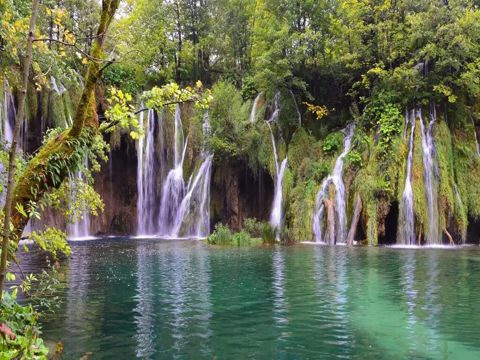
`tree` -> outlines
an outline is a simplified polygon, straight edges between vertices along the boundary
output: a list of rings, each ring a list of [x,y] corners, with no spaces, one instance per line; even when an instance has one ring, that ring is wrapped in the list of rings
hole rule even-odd
[[[58,188],[67,177],[71,170],[75,169],[83,159],[83,153],[85,149],[91,147],[99,128],[99,123],[96,111],[95,86],[105,68],[111,62],[106,62],[103,50],[104,41],[109,27],[121,0],[103,0],[101,16],[94,40],[88,56],[88,68],[85,76],[84,87],[71,127],[47,142],[28,163],[22,177],[13,185],[13,179],[15,172],[13,162],[15,158],[15,145],[12,144],[12,150],[10,158],[9,179],[7,194],[7,201],[5,207],[5,220],[2,257],[2,272],[0,280],[1,289],[5,277],[8,241],[18,242],[28,219],[21,211],[31,203],[38,203],[48,191]],[[36,12],[35,2],[38,7],[38,0],[34,0],[34,7],[29,35],[29,44],[27,52],[30,56],[24,65],[24,81],[22,94],[26,94],[28,83],[31,55],[31,48],[33,41]],[[23,116],[20,108],[17,116],[15,128],[17,139]],[[12,230],[9,225],[11,221]]]
[[[30,69],[32,58],[32,51],[35,26],[38,10],[39,0],[33,0],[32,8],[32,12],[28,34],[26,54],[23,71],[23,82],[18,104],[18,110],[16,116],[13,137],[9,157],[6,197],[4,212],[5,216],[4,221],[2,241],[2,247],[0,267],[0,302],[2,297],[3,291],[2,291],[7,269],[7,258],[10,230],[10,220],[12,209],[14,182],[14,178],[16,170],[16,162],[17,144],[25,115],[25,104],[29,79]]]

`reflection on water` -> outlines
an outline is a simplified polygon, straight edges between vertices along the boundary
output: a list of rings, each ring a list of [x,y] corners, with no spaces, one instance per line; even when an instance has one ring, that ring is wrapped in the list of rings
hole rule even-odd
[[[480,261],[478,249],[451,250],[383,249],[306,246],[255,248],[251,249],[213,248],[199,242],[139,240],[117,241],[109,240],[75,244],[67,269],[68,282],[61,310],[54,317],[44,320],[46,338],[52,340],[63,339],[66,359],[77,359],[87,352],[92,352],[92,359],[194,359],[246,359],[300,359],[334,358],[379,359],[476,359],[480,358],[480,345],[477,340],[478,326],[480,322]],[[26,262],[25,267],[32,269],[36,265]]]

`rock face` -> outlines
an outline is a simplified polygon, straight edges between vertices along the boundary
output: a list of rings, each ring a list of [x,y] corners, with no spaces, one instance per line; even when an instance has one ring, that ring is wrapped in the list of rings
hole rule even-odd
[[[105,205],[105,209],[103,213],[96,217],[91,216],[91,233],[97,235],[130,235],[135,233],[136,227],[136,199],[137,195],[136,184],[136,168],[137,164],[136,155],[136,150],[133,143],[126,136],[122,136],[120,147],[111,151],[108,164],[102,164],[102,170],[94,176],[95,182],[95,189],[101,195]]]
[[[233,230],[238,231],[242,226],[245,219],[250,217],[254,217],[267,222],[273,197],[273,180],[265,169],[261,169],[255,175],[245,163],[239,161],[227,165],[215,166],[213,170],[214,171],[211,197],[212,195],[212,224],[219,222],[226,224]]]
[[[234,230],[239,230],[246,218],[253,217],[267,221],[273,195],[273,182],[266,170],[261,170],[255,175],[244,162],[237,162],[227,166],[214,164],[211,188],[211,223],[212,229],[218,221],[227,224]],[[105,211],[97,217],[91,217],[91,232],[95,235],[130,235],[136,233],[137,199],[136,176],[137,161],[135,145],[128,137],[122,137],[121,146],[112,152],[109,163],[102,166],[102,170],[95,177],[95,188],[102,197],[105,204]]]
[[[136,144],[126,134],[121,137],[120,143],[112,149],[109,155],[109,163],[103,163],[100,172],[94,173],[95,189],[101,196],[105,205],[104,213],[89,218],[90,235],[131,235],[137,233],[137,153]],[[214,161],[211,180],[211,229],[218,221],[227,224],[234,230],[240,229],[245,218],[253,217],[267,221],[273,194],[273,181],[265,169],[261,169],[255,174],[243,160],[237,160],[231,163],[218,163]],[[28,153],[32,153],[40,147],[44,132],[51,127],[68,127],[75,96],[67,91],[61,92],[45,90],[38,92],[31,90],[28,97],[28,121],[22,135],[22,148]],[[190,174],[193,170],[193,159],[201,150],[201,132],[191,123],[192,109],[188,108],[182,109],[185,131],[189,138],[189,145],[186,152],[185,166]],[[39,229],[48,224],[67,231],[68,226],[63,216],[48,208],[43,212],[41,221],[32,222],[31,229]],[[173,121],[170,125],[170,119],[166,119],[164,131],[167,137],[173,137]],[[168,147],[164,156],[168,159],[173,156]],[[99,109],[101,113],[103,107],[101,103]],[[162,181],[160,175],[158,181]]]

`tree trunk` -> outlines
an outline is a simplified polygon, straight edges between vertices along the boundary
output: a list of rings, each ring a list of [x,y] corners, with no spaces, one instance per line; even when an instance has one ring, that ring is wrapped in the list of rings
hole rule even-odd
[[[6,199],[4,211],[4,223],[2,243],[2,249],[0,267],[0,301],[2,297],[4,281],[7,269],[7,259],[8,245],[10,237],[10,223],[12,212],[14,182],[14,178],[16,170],[16,150],[21,128],[24,121],[25,113],[25,103],[29,80],[30,68],[32,61],[32,51],[36,20],[38,12],[39,0],[33,0],[32,7],[32,14],[30,20],[25,59],[23,66],[23,81],[19,97],[17,114],[16,115],[12,142],[9,152],[9,159],[7,180]]]
[[[327,237],[328,235],[327,243],[331,245],[335,245],[335,214],[333,205],[333,201],[329,199],[325,199],[324,202],[326,208],[327,214]]]
[[[444,232],[449,240],[450,245],[455,245],[455,243],[452,236],[451,235],[446,228],[444,228]]]
[[[347,238],[347,246],[352,246],[353,244],[360,217],[362,210],[362,202],[361,198],[359,194],[357,194],[356,197],[354,211],[350,229]]]

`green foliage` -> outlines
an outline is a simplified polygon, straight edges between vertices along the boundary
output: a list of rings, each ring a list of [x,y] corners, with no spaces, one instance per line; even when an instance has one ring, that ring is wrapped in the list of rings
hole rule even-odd
[[[120,89],[123,93],[130,94],[135,94],[139,92],[140,86],[138,83],[133,69],[127,65],[123,64],[113,64],[106,68],[102,75],[102,78],[105,85],[109,87],[114,87]]]
[[[347,167],[351,166],[358,169],[359,168],[362,166],[362,157],[360,153],[354,150],[352,150],[346,155],[345,160],[345,167]]]
[[[380,138],[379,141],[379,145],[382,151],[382,155],[385,157],[391,155],[392,145],[396,135],[400,133],[403,117],[397,107],[391,104],[387,104],[382,110],[381,114],[378,121]]]
[[[323,151],[328,154],[332,154],[333,153],[342,147],[343,141],[343,137],[342,133],[338,132],[333,132],[335,133],[330,133],[325,139],[323,145]]]
[[[262,239],[264,243],[273,243],[275,240],[275,231],[272,227],[268,222],[261,222],[254,218],[248,218],[244,220],[243,228],[243,232],[244,231],[250,235],[250,237],[258,239]]]
[[[0,318],[12,331],[16,336],[15,340],[7,339],[0,337],[0,360],[23,359],[32,359],[47,360],[48,349],[44,344],[40,337],[41,332],[38,322],[39,314],[35,311],[31,305],[22,306],[16,302],[16,293],[11,293],[4,291],[0,305]]]
[[[61,255],[69,256],[71,251],[70,247],[67,241],[66,234],[62,231],[53,227],[47,227],[42,231],[32,231],[29,236],[30,240],[34,241],[42,250],[47,252],[52,255],[55,259],[58,257],[58,253],[63,254]]]
[[[207,243],[211,245],[219,245],[242,246],[250,246],[259,245],[262,243],[262,239],[257,238],[253,238],[247,231],[243,230],[237,233],[233,233],[228,226],[218,223],[215,227],[214,231],[207,239]]]

